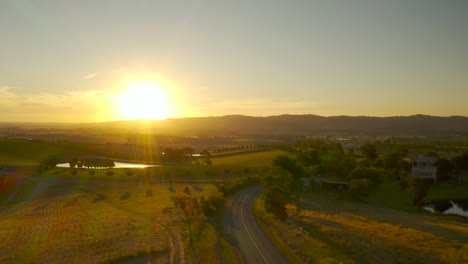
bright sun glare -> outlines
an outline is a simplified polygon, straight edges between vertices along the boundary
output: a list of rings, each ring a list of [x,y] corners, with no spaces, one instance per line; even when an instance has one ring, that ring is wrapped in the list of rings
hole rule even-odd
[[[120,109],[123,114],[125,119],[164,119],[168,117],[169,113],[169,105],[167,96],[162,88],[155,83],[149,82],[132,82],[127,89],[120,94]]]

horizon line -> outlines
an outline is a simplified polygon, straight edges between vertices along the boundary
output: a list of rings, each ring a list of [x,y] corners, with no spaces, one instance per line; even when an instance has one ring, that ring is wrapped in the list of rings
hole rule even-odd
[[[112,122],[129,121],[162,121],[178,119],[212,118],[233,117],[241,117],[264,118],[276,117],[289,116],[311,116],[328,118],[339,117],[355,117],[378,118],[406,117],[417,117],[417,116],[449,118],[457,117],[468,118],[468,116],[456,115],[445,116],[433,115],[422,114],[404,115],[382,116],[368,115],[333,115],[325,116],[327,115],[305,114],[289,114],[271,115],[261,116],[238,114],[229,114],[227,115],[223,115],[215,116],[217,115],[201,116],[177,117],[173,117],[162,119],[144,119],[140,118],[134,119],[119,119],[102,121],[94,122],[45,122],[23,121],[19,122],[11,121],[0,121],[1,124],[9,123],[14,124],[64,124],[62,125],[71,124],[95,124]]]

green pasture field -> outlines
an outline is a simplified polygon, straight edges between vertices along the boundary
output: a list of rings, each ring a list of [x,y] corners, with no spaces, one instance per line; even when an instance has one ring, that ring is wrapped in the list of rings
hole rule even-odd
[[[48,142],[43,141],[27,140],[20,140],[0,139],[0,165],[35,165],[40,164],[43,160],[49,156],[56,155],[63,155],[68,153],[73,154],[74,153],[56,144]]]
[[[214,157],[210,160],[213,162],[213,165],[225,165],[242,164],[246,165],[250,164],[254,165],[255,164],[262,164],[266,165],[271,164],[274,158],[281,155],[291,156],[293,155],[289,153],[281,150],[273,150],[269,151],[265,151],[253,153],[243,153],[230,156],[218,157]]]

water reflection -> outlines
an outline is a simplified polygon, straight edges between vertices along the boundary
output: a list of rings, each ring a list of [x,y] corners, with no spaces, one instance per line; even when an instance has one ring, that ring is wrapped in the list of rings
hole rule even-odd
[[[456,215],[463,216],[468,218],[468,210],[465,210],[464,205],[467,202],[463,200],[458,201],[447,200],[443,201],[436,201],[429,205],[422,207],[426,210],[433,213],[438,213]]]
[[[113,168],[140,168],[153,167],[162,166],[160,165],[143,164],[133,163],[115,162],[114,161],[115,167]],[[58,164],[57,167],[68,168],[70,167],[69,163],[60,163],[62,164]]]

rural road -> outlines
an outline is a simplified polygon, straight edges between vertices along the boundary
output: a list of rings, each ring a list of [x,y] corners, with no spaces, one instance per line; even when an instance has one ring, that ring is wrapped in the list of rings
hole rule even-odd
[[[233,203],[231,208],[227,208],[223,213],[223,225],[227,241],[233,249],[239,263],[253,263],[257,264],[264,263],[268,264],[285,263],[289,263],[286,259],[277,249],[259,225],[253,211],[253,205],[255,198],[259,195],[262,190],[262,186],[258,185],[244,190],[233,197]]]

